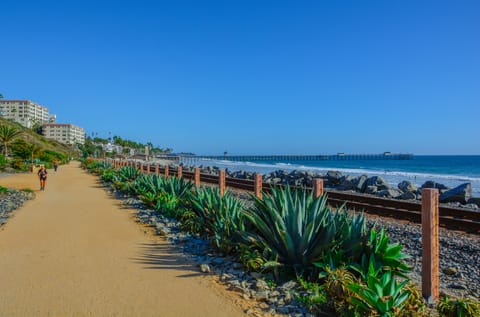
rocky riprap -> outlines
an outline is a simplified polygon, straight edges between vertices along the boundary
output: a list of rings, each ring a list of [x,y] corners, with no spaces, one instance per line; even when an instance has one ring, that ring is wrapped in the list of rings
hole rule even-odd
[[[419,187],[410,181],[401,181],[395,188],[389,184],[380,176],[372,176],[362,175],[358,176],[344,175],[339,171],[329,171],[325,174],[310,172],[312,171],[295,170],[291,171],[283,170],[279,170],[263,175],[263,182],[267,184],[280,185],[291,185],[305,187],[312,187],[314,178],[323,178],[325,188],[343,191],[348,191],[370,195],[378,197],[399,199],[404,200],[421,200],[422,189],[427,188],[437,188],[440,194],[439,201],[446,204],[456,207],[462,207],[472,209],[480,209],[480,198],[472,196],[472,188],[471,183],[464,183],[454,188],[450,188],[442,184],[431,181],[427,181]],[[226,174],[228,177],[253,180],[255,173],[243,171],[231,171],[227,169]],[[200,166],[201,173],[218,175],[220,168],[213,166]],[[184,170],[193,171],[194,167],[183,166]]]
[[[27,201],[34,198],[35,194],[33,192],[25,191],[21,191],[13,189],[9,189],[5,192],[0,193],[0,226],[4,225],[12,214],[12,212],[20,207]]]

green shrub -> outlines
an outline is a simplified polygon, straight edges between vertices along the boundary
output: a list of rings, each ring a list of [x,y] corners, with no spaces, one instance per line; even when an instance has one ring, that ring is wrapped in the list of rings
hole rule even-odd
[[[247,270],[252,271],[260,271],[268,260],[265,258],[255,246],[243,244],[239,244],[239,258],[241,262]]]
[[[19,171],[26,171],[30,170],[30,164],[25,162],[24,160],[20,159],[15,159],[10,163],[12,168]]]
[[[324,288],[327,295],[329,306],[339,313],[342,314],[350,309],[350,299],[353,295],[351,291],[348,286],[357,281],[354,275],[349,271],[345,268],[338,268],[331,270],[327,268],[327,275],[325,279]]]
[[[180,222],[180,228],[185,231],[196,234],[198,234],[202,232],[202,225],[200,219],[200,218],[195,212],[190,209],[183,209],[182,213],[181,214],[180,213],[178,218]]]
[[[403,288],[411,294],[406,301],[403,308],[397,315],[397,317],[423,317],[430,316],[426,308],[425,301],[424,301],[420,290],[416,284],[410,282]]]
[[[4,170],[7,164],[7,160],[1,153],[0,155],[0,170]]]
[[[476,301],[472,299],[464,299],[466,298],[458,299],[451,299],[447,296],[444,296],[440,301],[437,307],[438,312],[440,316],[445,317],[469,317],[480,316],[480,302]]]
[[[312,312],[321,312],[323,307],[327,302],[327,297],[323,285],[314,282],[310,282],[300,278],[297,279],[304,292],[302,295],[297,297],[297,300],[302,303]]]

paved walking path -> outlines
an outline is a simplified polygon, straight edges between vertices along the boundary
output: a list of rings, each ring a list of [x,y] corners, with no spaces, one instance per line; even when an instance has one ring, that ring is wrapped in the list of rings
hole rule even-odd
[[[132,219],[132,212],[110,197],[96,182],[97,178],[86,173],[79,168],[77,162],[66,166],[61,166],[56,174],[50,169],[45,192],[40,192],[37,178],[34,174],[16,175],[0,179],[0,185],[9,185],[20,188],[29,187],[37,190],[37,198],[17,210],[5,226],[0,228],[0,316],[209,316],[235,317],[244,315],[223,290],[212,285],[211,281],[200,276],[197,269],[182,259],[169,244],[145,233],[143,228]]]

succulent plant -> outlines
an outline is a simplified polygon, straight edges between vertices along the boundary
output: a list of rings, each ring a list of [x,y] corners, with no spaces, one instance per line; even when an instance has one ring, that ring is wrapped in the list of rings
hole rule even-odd
[[[454,299],[450,299],[447,295],[440,300],[440,301],[437,307],[437,310],[440,316],[445,317],[469,317],[480,316],[480,302],[468,298]]]
[[[233,247],[231,240],[235,234],[244,230],[244,217],[242,212],[244,208],[243,203],[233,197],[227,190],[222,197],[218,188],[205,187],[197,190],[191,195],[192,210],[198,215],[198,218],[205,233],[212,237],[212,241],[216,247],[225,252],[230,252]]]
[[[245,214],[255,231],[248,235],[274,252],[277,256],[279,262],[294,270],[297,276],[302,276],[312,267],[314,262],[320,260],[325,252],[334,244],[335,228],[333,221],[334,216],[327,204],[326,196],[316,199],[304,190],[290,190],[288,186],[286,189],[274,188],[271,194],[266,194],[262,200],[254,196],[255,205],[245,212]]]
[[[353,297],[351,297],[350,302],[354,305],[356,312],[363,316],[373,313],[383,317],[396,316],[402,309],[410,295],[410,292],[404,288],[408,281],[408,279],[398,284],[391,271],[386,271],[381,276],[369,275],[367,277],[366,285],[358,283],[352,283],[347,287],[353,292]]]

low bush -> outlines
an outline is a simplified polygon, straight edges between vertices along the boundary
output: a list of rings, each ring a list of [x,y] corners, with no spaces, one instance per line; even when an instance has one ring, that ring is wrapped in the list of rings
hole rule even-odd
[[[480,316],[480,302],[476,301],[472,299],[465,298],[457,299],[452,299],[445,295],[440,301],[437,307],[437,310],[440,316],[445,317],[469,317]]]

